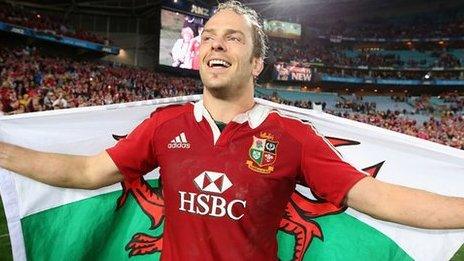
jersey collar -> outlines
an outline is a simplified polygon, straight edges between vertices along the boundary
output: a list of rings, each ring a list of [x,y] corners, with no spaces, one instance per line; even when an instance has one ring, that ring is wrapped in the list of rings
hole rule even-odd
[[[259,104],[256,100],[254,105],[249,111],[239,114],[231,121],[241,124],[248,122],[251,129],[254,129],[261,125],[267,117],[269,113],[272,109],[270,107]],[[209,113],[206,109],[203,104],[203,99],[194,104],[194,116],[197,122],[200,122],[204,118],[209,122],[214,122],[214,121]]]

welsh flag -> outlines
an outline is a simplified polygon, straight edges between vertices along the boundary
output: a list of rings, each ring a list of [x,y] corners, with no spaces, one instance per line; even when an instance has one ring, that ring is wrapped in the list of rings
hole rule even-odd
[[[0,168],[0,190],[7,218],[14,260],[156,260],[160,257],[163,222],[163,203],[157,185],[158,174],[156,170],[134,184],[117,184],[94,191],[51,187]],[[278,256],[282,260],[449,260],[464,242],[464,230],[429,230],[417,229],[374,219],[352,209],[338,208],[313,196],[308,188],[298,185],[287,206],[277,236],[279,247]],[[319,112],[281,105],[258,99],[258,103],[274,107],[286,115],[312,122],[343,156],[345,160],[377,179],[445,194],[464,197],[464,152],[455,149],[375,127]],[[189,96],[106,106],[83,108],[0,117],[0,140],[42,151],[87,155],[94,154],[115,144],[117,140],[128,133],[158,106],[196,101],[201,96]],[[256,141],[255,154],[261,154],[260,141]],[[256,160],[266,160],[256,156]]]

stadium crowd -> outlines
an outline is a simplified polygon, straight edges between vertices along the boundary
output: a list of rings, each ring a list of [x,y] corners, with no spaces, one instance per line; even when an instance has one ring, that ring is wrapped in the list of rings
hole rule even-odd
[[[433,62],[428,62],[424,59],[416,59],[410,58],[406,60],[402,59],[399,55],[369,51],[359,51],[357,55],[353,57],[348,56],[345,52],[352,47],[314,41],[307,43],[300,41],[285,39],[272,39],[271,44],[271,49],[275,60],[279,62],[304,64],[307,63],[321,63],[330,67],[376,68],[394,67],[397,68],[416,68],[429,69],[435,67],[450,68],[461,67],[463,62],[460,58],[445,50],[436,50],[430,54],[430,59],[433,59]]]
[[[464,22],[464,18],[461,13],[450,16],[449,14],[443,14],[440,21],[438,14],[435,12],[433,18],[425,16],[418,17],[414,19],[387,21],[375,19],[377,21],[364,21],[358,25],[348,24],[343,21],[339,21],[325,32],[326,35],[353,37],[382,38],[425,38],[448,37],[463,37]]]
[[[175,96],[188,95],[201,92],[201,83],[191,78],[182,78],[154,72],[146,69],[117,66],[113,64],[88,60],[80,61],[69,58],[48,57],[40,54],[35,47],[26,47],[13,49],[2,47],[0,51],[0,114],[13,114],[67,108],[109,104]],[[377,111],[375,103],[364,102],[360,100],[340,99],[335,106],[337,110],[327,108],[324,101],[314,102],[324,110],[336,115],[385,128],[458,148],[464,149],[464,119],[462,115],[464,103],[464,98],[454,93],[443,93],[440,97],[447,109],[441,109],[442,113],[441,117],[432,117],[428,120],[419,125],[416,120],[407,117],[408,111]],[[431,105],[427,96],[422,96],[414,101],[415,113],[433,115],[435,107]],[[283,99],[276,94],[265,98],[277,102],[304,108],[312,108],[312,101],[291,101]],[[397,102],[403,99],[392,99]]]
[[[314,102],[314,104],[321,106],[325,112],[341,117],[369,124],[423,139],[460,149],[464,149],[464,116],[463,111],[464,97],[454,93],[445,93],[439,97],[449,106],[441,110],[441,114],[434,118],[428,96],[422,96],[414,102],[414,111],[398,110],[388,110],[384,111],[376,109],[376,104],[372,102],[363,102],[361,97],[357,97],[358,101],[342,98],[336,103],[335,108],[326,108],[325,102],[321,101]],[[284,99],[275,92],[271,96],[261,95],[262,98],[275,102],[309,109],[313,108],[313,102],[306,100],[297,100],[293,101]],[[408,114],[421,114],[429,115],[429,119],[423,122],[419,122],[412,117],[408,117]],[[393,96],[391,98],[393,102],[404,102],[406,99]]]
[[[0,3],[0,21],[33,29],[39,31],[57,36],[67,36],[106,45],[110,45],[111,43],[108,39],[93,33],[86,31],[72,28],[63,18],[25,9],[20,6],[18,6],[6,3]]]
[[[108,63],[93,61],[80,61],[69,58],[47,57],[40,54],[36,48],[30,47],[11,49],[3,46],[0,50],[0,113],[11,114],[66,108],[90,106],[143,100],[156,98],[177,96],[194,94],[200,92],[200,83],[192,78],[175,77],[145,69],[120,66]]]
[[[335,115],[362,122],[398,132],[439,143],[460,149],[464,149],[464,116],[460,115],[452,115],[438,119],[434,117],[430,117],[428,121],[423,122],[423,124],[418,126],[417,122],[414,120],[397,111],[382,111],[370,114],[348,113],[338,113]]]
[[[324,31],[324,29],[315,29],[310,36],[299,39],[272,38],[270,42],[271,57],[276,65],[276,69],[285,74],[285,70],[298,67],[317,68],[319,72],[330,76],[343,77],[354,77],[370,79],[431,80],[464,80],[464,57],[458,49],[462,48],[463,40],[450,41],[449,37],[457,36],[464,37],[464,15],[444,15],[440,21],[421,17],[423,21],[419,23],[417,19],[408,21],[395,21],[391,23],[387,21],[372,23],[364,21],[358,25],[341,22],[336,23],[326,33],[326,38],[322,39],[317,37],[317,30]],[[408,39],[410,41],[390,42],[369,44],[355,41],[331,41],[333,35],[353,37]],[[435,37],[432,42],[411,41],[422,37]],[[439,36],[447,37],[448,41],[440,40]]]
[[[191,78],[176,77],[146,69],[121,66],[101,61],[85,60],[68,57],[48,56],[33,47],[9,47],[1,46],[0,51],[0,114],[12,114],[118,103],[201,93],[201,82]],[[340,98],[334,108],[328,107],[325,101],[314,102],[307,100],[292,101],[284,99],[275,94],[263,97],[272,101],[304,108],[311,108],[315,105],[329,113],[458,148],[464,150],[464,121],[463,114],[464,98],[454,93],[445,93],[439,97],[445,105],[440,109],[432,104],[427,96],[422,96],[412,101],[413,111],[378,110],[374,102],[364,102],[361,98],[354,100]],[[423,71],[394,70],[372,70],[372,68],[392,67],[397,68],[427,68],[434,67],[453,68],[463,66],[464,61],[445,49],[436,49],[431,55],[433,62],[413,59],[405,60],[398,55],[367,51],[358,51],[355,56],[347,54],[347,46],[319,41],[308,42],[273,38],[271,42],[271,59],[290,66],[306,66],[320,64],[319,72],[328,75],[378,78],[417,79],[424,77]],[[64,35],[106,44],[107,40],[90,33],[72,30],[62,19],[27,10],[7,4],[0,4],[0,21],[27,27],[56,35]],[[352,30],[340,23],[330,31],[330,35],[340,35],[378,37],[403,37],[462,36],[464,25],[463,20],[456,20],[449,23],[434,25],[435,30],[427,30],[428,34],[424,31],[425,26],[420,25],[413,27],[385,27],[380,29],[370,25]],[[432,72],[429,76],[438,79],[464,79],[464,73],[446,71],[442,72]],[[420,123],[407,115],[412,113],[429,115],[429,119]],[[395,102],[404,102],[404,99],[391,98]]]

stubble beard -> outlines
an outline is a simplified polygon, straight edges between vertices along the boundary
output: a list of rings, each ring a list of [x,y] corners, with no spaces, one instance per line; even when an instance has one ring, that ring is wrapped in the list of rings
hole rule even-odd
[[[226,81],[228,82],[211,84],[205,83],[204,85],[205,91],[209,92],[213,97],[220,99],[227,99],[233,96],[238,91],[236,87],[229,81]]]
[[[202,72],[200,68],[200,76],[202,80],[204,87],[204,91],[206,91],[212,96],[218,99],[225,100],[229,100],[239,96],[245,91],[249,83],[243,79],[248,77],[248,75],[244,75],[240,73],[232,77],[231,75],[212,75],[204,80],[203,81]],[[225,79],[215,79],[217,78],[221,78],[225,76]],[[252,62],[252,58],[250,58],[250,65]]]

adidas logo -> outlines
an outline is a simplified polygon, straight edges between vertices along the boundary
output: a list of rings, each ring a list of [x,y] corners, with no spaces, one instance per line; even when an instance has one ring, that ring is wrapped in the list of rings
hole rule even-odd
[[[190,144],[187,140],[184,132],[182,132],[172,140],[171,140],[169,144],[167,145],[168,149],[174,149],[179,148],[186,149],[190,148]]]

